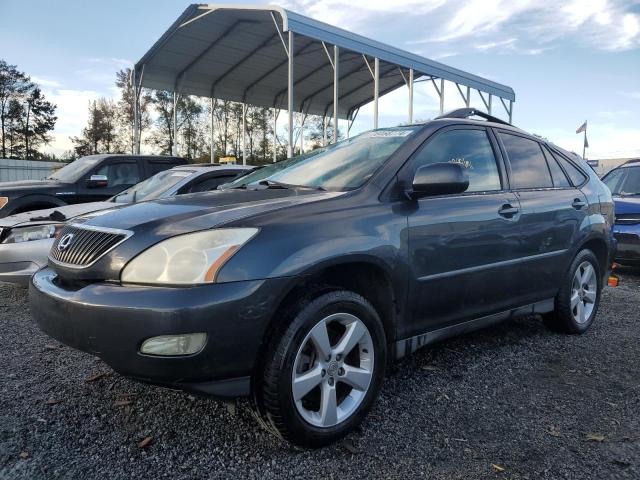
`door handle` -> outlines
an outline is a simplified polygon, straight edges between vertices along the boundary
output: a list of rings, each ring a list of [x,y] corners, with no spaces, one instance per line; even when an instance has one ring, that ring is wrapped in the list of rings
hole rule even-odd
[[[504,217],[509,218],[513,216],[519,212],[518,208],[514,207],[510,204],[506,204],[502,206],[498,212],[499,214],[500,215]]]
[[[587,204],[583,201],[577,198],[573,200],[572,207],[576,209],[577,210],[579,210],[586,206]]]

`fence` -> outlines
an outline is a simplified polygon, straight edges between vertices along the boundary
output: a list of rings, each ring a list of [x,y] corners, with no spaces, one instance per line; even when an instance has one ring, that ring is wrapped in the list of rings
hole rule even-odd
[[[5,182],[21,180],[38,180],[46,177],[56,170],[64,166],[66,163],[56,162],[50,162],[14,159],[0,159],[0,182]]]

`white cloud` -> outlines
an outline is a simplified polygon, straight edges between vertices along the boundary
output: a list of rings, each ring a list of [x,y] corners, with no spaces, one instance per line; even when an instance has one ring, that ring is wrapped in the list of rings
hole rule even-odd
[[[31,80],[42,88],[42,87],[47,88],[55,88],[63,86],[60,82],[54,79],[47,78],[34,75],[31,75]]]
[[[52,153],[59,155],[73,148],[69,136],[78,136],[86,125],[88,117],[88,108],[89,102],[103,96],[99,91],[87,90],[54,89],[54,90],[45,89],[44,93],[48,100],[57,105],[56,114],[58,118],[55,129],[52,135],[53,139],[46,150]]]

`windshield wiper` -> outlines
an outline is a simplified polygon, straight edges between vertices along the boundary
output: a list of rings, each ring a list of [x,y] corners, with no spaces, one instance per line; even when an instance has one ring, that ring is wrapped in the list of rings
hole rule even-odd
[[[270,188],[296,189],[309,189],[321,191],[326,191],[325,187],[318,186],[298,185],[279,182],[273,180],[266,179],[257,183],[260,185],[264,185]]]

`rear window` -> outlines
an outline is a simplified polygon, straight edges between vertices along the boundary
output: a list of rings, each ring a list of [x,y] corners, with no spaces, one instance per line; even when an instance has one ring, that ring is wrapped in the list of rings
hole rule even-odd
[[[580,186],[586,181],[587,177],[583,172],[570,161],[563,156],[556,153],[557,152],[552,152],[554,156],[563,168],[569,177],[571,181],[574,186]]]
[[[551,188],[553,184],[550,172],[540,146],[538,142],[522,137],[505,133],[500,133],[500,137],[505,148],[511,167],[511,183],[513,188],[517,189],[540,188]]]
[[[572,186],[567,177],[562,169],[556,160],[549,151],[548,149],[544,148],[543,149],[552,176],[554,187],[564,188]]]

